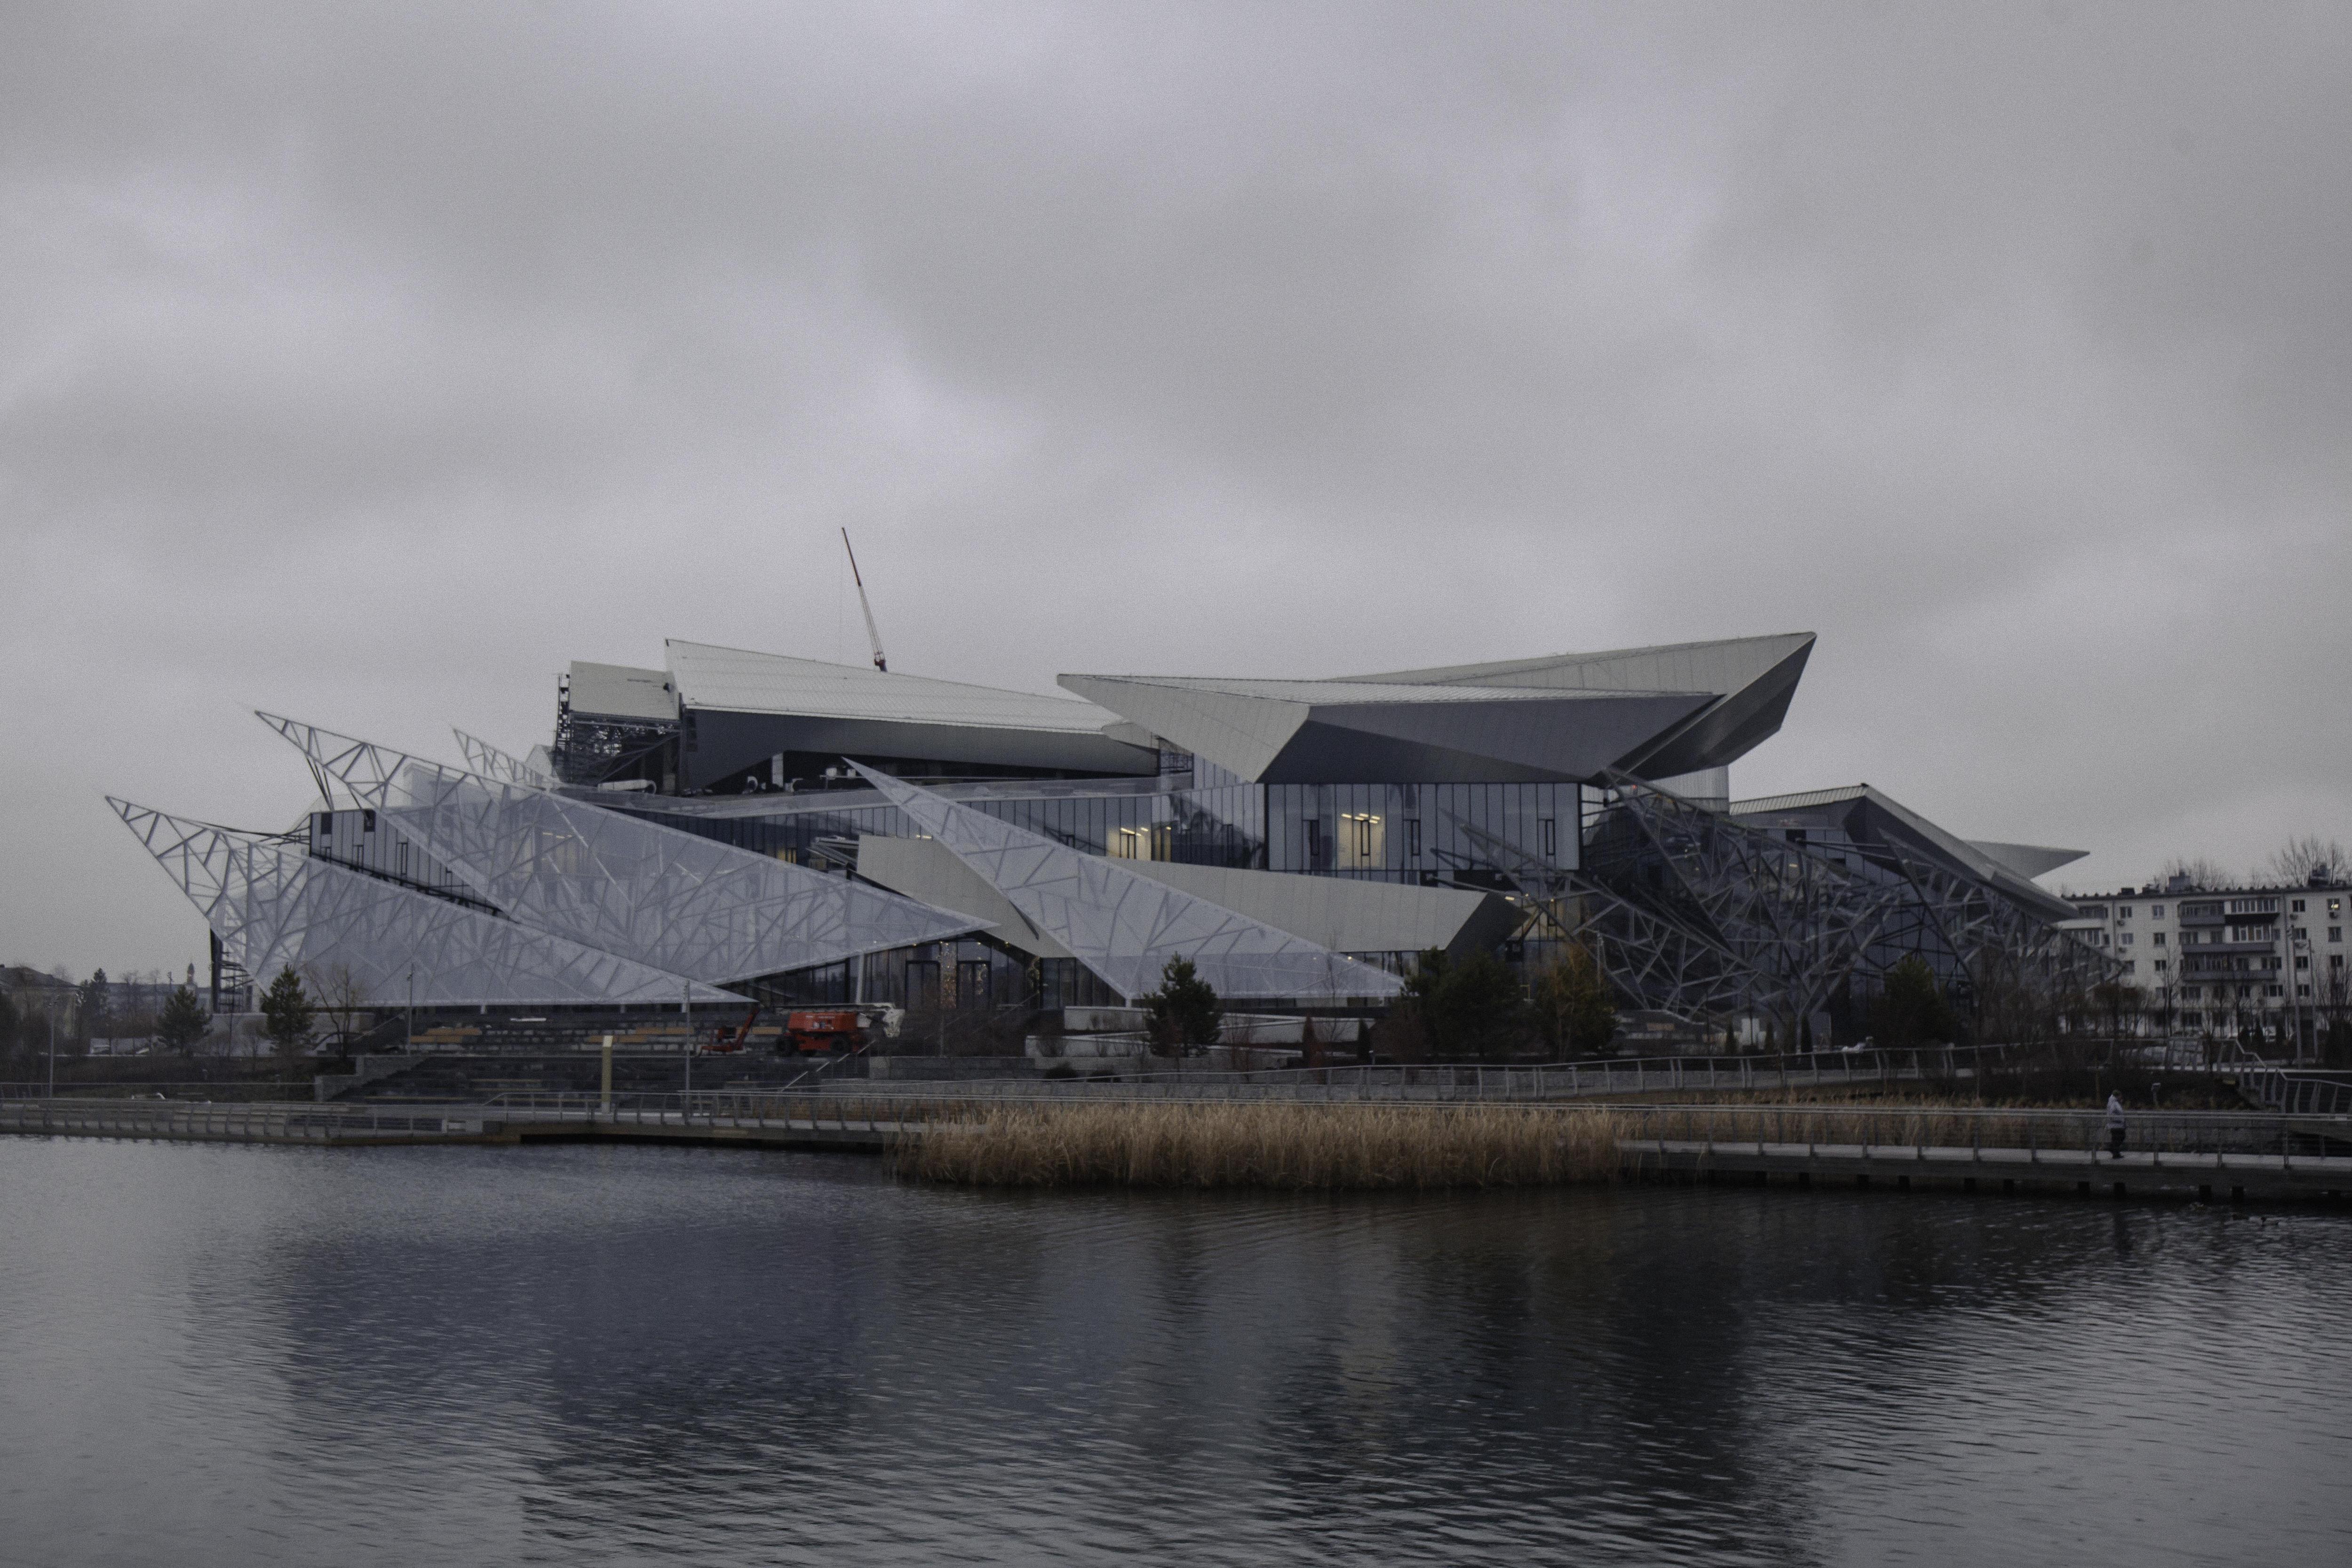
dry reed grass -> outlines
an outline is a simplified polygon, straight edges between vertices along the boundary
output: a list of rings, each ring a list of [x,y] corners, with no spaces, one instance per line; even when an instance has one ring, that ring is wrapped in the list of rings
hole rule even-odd
[[[933,1181],[1004,1186],[1118,1185],[1335,1190],[1517,1186],[1612,1180],[1620,1169],[1618,1119],[1601,1109],[1488,1105],[1458,1106],[1097,1103],[992,1108],[967,1119],[909,1129],[897,1147],[896,1168],[905,1174]]]

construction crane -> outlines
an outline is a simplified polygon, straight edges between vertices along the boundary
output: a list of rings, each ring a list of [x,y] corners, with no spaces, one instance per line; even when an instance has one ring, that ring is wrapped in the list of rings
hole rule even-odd
[[[872,662],[878,672],[887,673],[887,661],[874,617],[865,591],[846,531],[845,526],[841,532],[851,566],[871,647]]]

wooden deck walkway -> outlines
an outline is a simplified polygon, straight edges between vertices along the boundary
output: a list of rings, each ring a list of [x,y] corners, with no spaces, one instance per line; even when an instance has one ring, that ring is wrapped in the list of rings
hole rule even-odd
[[[1733,1142],[1630,1139],[1618,1144],[1629,1173],[1722,1178],[1886,1184],[1902,1190],[1927,1183],[1967,1191],[2060,1191],[2128,1197],[2164,1196],[2213,1200],[2341,1199],[2352,1194],[2352,1158],[2250,1153],[2170,1153],[2128,1151],[2118,1161],[2102,1151],[1811,1143]]]

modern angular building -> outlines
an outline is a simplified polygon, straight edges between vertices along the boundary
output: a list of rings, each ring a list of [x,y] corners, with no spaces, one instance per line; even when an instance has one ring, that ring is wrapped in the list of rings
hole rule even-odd
[[[2107,962],[2057,930],[2074,912],[2032,881],[2073,853],[1958,838],[1867,787],[1735,802],[1728,769],[1780,728],[1815,639],[1796,634],[1302,680],[1074,673],[1055,697],[673,640],[660,669],[576,663],[561,681],[552,742],[520,758],[461,734],[453,765],[265,714],[310,770],[320,801],[291,833],[239,833],[119,802],[118,810],[208,918],[222,984],[289,967],[332,971],[379,1005],[600,1007],[821,1000],[1021,1009],[1120,1001],[1155,987],[1170,957],[1184,955],[1229,999],[1305,1008],[1375,1009],[1393,999],[1418,952],[1492,951],[1530,972],[1578,942],[1594,951],[1628,1004],[1714,1037],[1733,1027],[1850,1037],[1887,967],[1911,952],[1926,957],[1963,1001],[1997,979],[2078,983]]]

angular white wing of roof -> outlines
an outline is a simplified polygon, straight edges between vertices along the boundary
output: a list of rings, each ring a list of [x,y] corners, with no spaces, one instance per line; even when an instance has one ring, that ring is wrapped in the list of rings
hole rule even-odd
[[[1089,702],[671,639],[665,644],[672,679],[683,705],[698,709],[1095,734],[1121,721],[1118,715]]]
[[[1582,690],[1736,692],[1813,641],[1814,633],[1798,633],[1639,647],[1340,678],[1357,681],[1490,686],[1528,686]]]
[[[571,663],[569,679],[570,707],[573,712],[613,718],[667,721],[677,717],[677,702],[667,672],[575,660]]]

